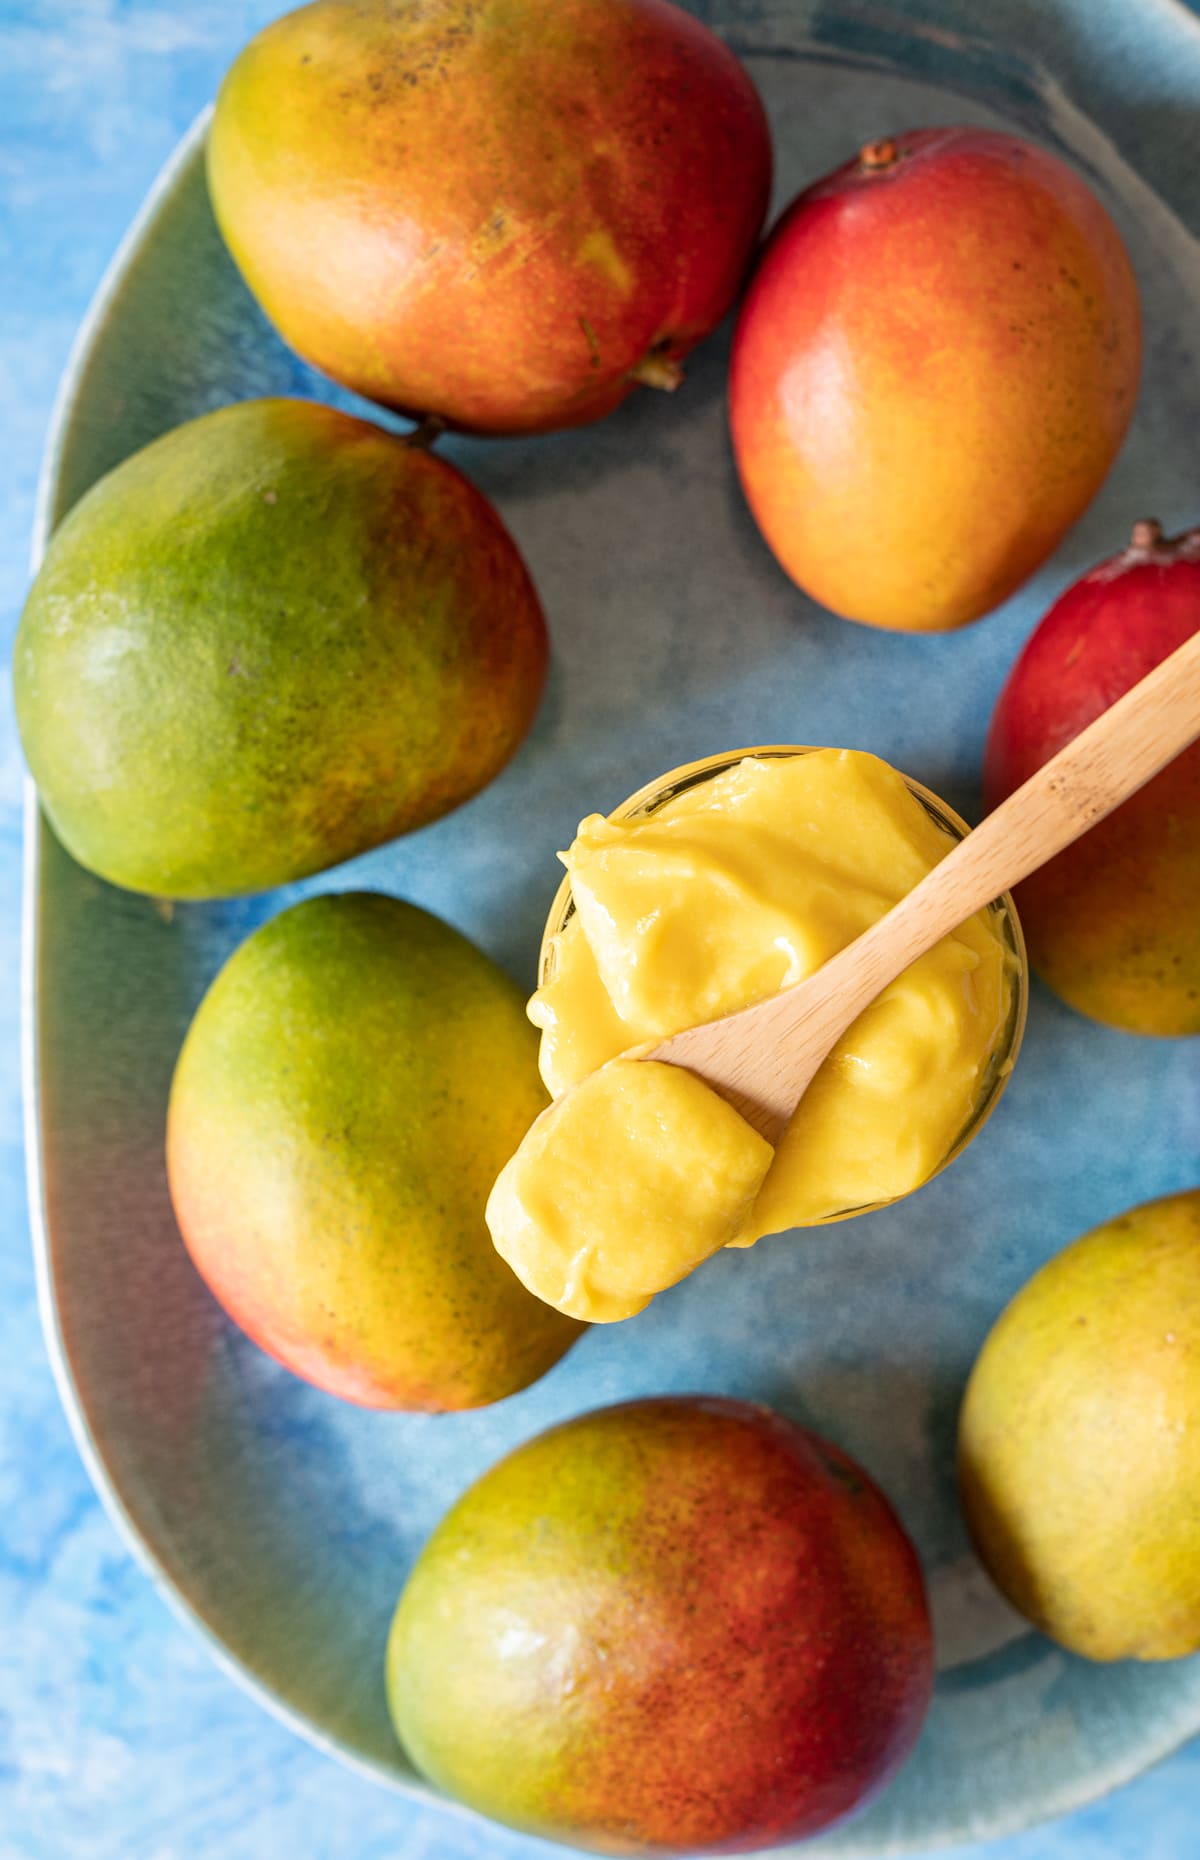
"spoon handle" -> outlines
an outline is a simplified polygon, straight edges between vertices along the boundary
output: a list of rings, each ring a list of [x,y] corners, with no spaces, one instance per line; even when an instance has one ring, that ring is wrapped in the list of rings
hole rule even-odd
[[[777,1141],[803,1091],[839,1038],[875,997],[913,962],[972,915],[1065,848],[1137,790],[1200,735],[1200,631],[1126,693],[1001,804],[895,906],[805,982],[721,1020],[678,1033],[648,1055],[690,1067],[722,1093],[768,1140]]]
[[[1199,631],[1138,682],[1018,788],[940,862],[872,931],[890,925],[888,940],[896,955],[896,974],[978,910],[1050,860],[1127,799],[1200,735],[1200,635]]]

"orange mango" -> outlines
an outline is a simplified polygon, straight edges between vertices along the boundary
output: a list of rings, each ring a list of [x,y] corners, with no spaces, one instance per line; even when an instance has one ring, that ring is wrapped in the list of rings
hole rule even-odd
[[[518,432],[576,425],[611,411],[641,379],[668,386],[679,378],[679,361],[729,309],[763,222],[770,187],[771,147],[763,105],[737,58],[703,25],[664,0],[429,0],[402,8],[382,0],[318,0],[266,27],[239,56],[220,90],[209,146],[210,187],[218,222],[247,283],[288,343],[333,378],[385,404],[482,432]]]
[[[956,628],[994,609],[1034,572],[1093,498],[1114,460],[1134,408],[1140,368],[1140,314],[1136,283],[1122,240],[1102,204],[1078,175],[1057,158],[1022,140],[990,130],[945,128],[910,132],[874,145],[796,199],[773,233],[738,320],[729,386],[732,435],[742,484],[759,527],[785,570],[806,592],[839,615],[887,629],[922,632]]]

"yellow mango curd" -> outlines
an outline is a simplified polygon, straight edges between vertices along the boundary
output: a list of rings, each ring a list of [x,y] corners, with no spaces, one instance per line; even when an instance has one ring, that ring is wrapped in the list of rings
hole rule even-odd
[[[589,816],[564,859],[573,903],[550,934],[529,1016],[542,1030],[540,1069],[553,1098],[497,1181],[486,1214],[495,1245],[532,1292],[578,1318],[604,1322],[628,1317],[723,1246],[749,1246],[766,1233],[838,1219],[912,1192],[945,1164],[994,1100],[1015,1056],[1024,1004],[1023,950],[1008,899],[975,916],[905,972],[858,1019],[813,1080],[776,1152],[701,1080],[677,1067],[623,1057],[806,978],[898,901],[952,848],[956,822],[927,805],[892,767],[865,752],[826,749],[759,752],[715,761],[660,783],[660,798],[637,798],[611,818]]]

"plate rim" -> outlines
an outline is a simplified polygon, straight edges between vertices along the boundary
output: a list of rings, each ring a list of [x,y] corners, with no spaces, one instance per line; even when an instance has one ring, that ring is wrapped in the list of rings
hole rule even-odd
[[[233,1651],[171,1573],[127,1505],[91,1423],[71,1363],[56,1296],[56,1268],[42,1157],[38,990],[42,865],[48,830],[31,776],[24,776],[20,989],[21,1013],[21,1067],[26,1184],[39,1320],[58,1395],[87,1473],[122,1542],[180,1622],[200,1639],[220,1670],[289,1731],[356,1774],[422,1807],[432,1807],[478,1826],[496,1828],[497,1823],[429,1786],[417,1773],[407,1777],[366,1758],[289,1704]],[[101,277],[72,343],[55,395],[39,470],[31,544],[31,574],[36,572],[58,515],[63,466],[93,350],[147,236],[200,155],[214,108],[210,101],[193,120],[162,165]],[[1097,1802],[1163,1762],[1200,1735],[1199,1703],[1159,1724],[1161,1732],[1123,1760],[1021,1801],[983,1821],[921,1835],[920,1851],[907,1840],[857,1842],[853,1824],[831,1830],[840,1860],[882,1860],[1011,1836]],[[1184,27],[1200,80],[1200,18],[1189,0],[1140,0],[1141,25],[1177,34]],[[780,1860],[828,1851],[823,1837],[814,1841],[770,1850]],[[1074,0],[1052,0],[1051,13],[1072,24],[1083,16]],[[1090,123],[1097,119],[1080,104]]]
[[[26,772],[23,785],[21,951],[21,1070],[26,1187],[39,1321],[57,1392],[83,1465],[120,1538],[180,1622],[201,1639],[220,1670],[284,1726],[323,1753],[378,1784],[427,1804],[479,1819],[461,1805],[433,1790],[418,1776],[402,1777],[372,1764],[291,1707],[233,1652],[168,1570],[127,1505],[95,1433],[71,1363],[56,1296],[54,1246],[46,1201],[41,1132],[39,973],[42,862],[48,828],[32,777]],[[38,478],[30,557],[31,573],[36,573],[55,524],[61,469],[81,387],[97,336],[122,287],[147,231],[191,170],[206,137],[213,110],[211,101],[197,115],[163,164],[103,274],[72,343],[55,396]]]

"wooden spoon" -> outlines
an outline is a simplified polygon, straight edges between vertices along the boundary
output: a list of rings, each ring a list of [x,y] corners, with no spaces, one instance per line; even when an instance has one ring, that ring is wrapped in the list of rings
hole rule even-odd
[[[678,1064],[700,1076],[769,1141],[777,1145],[808,1085],[835,1045],[871,1001],[914,961],[980,909],[1060,852],[1137,790],[1200,735],[1200,631],[1098,717],[970,833],[903,900],[806,980],[740,1011],[679,1033],[639,1057]]]

